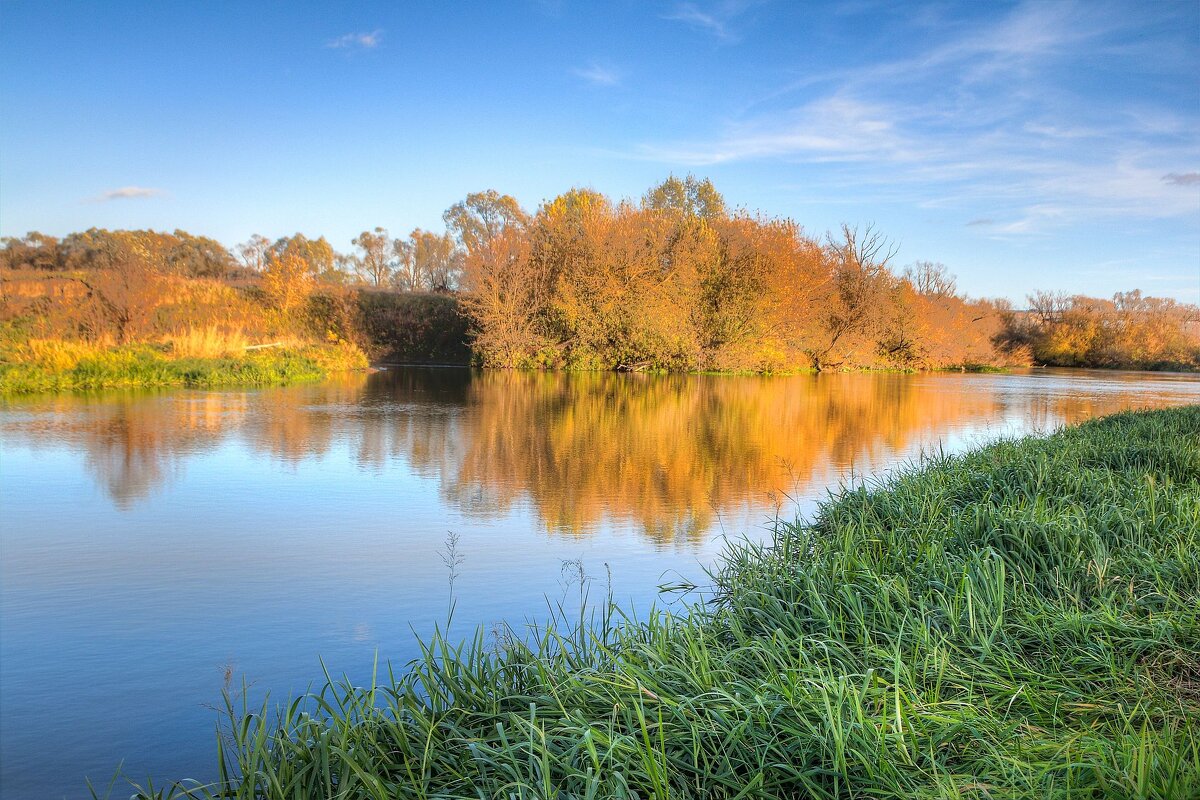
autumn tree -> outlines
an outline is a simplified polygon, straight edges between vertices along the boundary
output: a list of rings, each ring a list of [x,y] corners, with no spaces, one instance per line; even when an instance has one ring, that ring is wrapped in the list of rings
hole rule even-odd
[[[838,367],[853,362],[855,353],[870,350],[893,301],[897,281],[887,268],[896,251],[894,246],[870,224],[862,229],[843,224],[840,238],[828,235],[825,252],[829,267],[828,279],[817,301],[819,309],[819,324],[809,351],[814,367],[818,370]]]
[[[895,287],[878,343],[883,366],[911,369],[922,369],[1009,363],[1027,363],[1027,351],[1014,341],[998,347],[1003,338],[1004,320],[1009,311],[992,302],[971,300],[958,294],[955,277],[944,264],[921,261],[907,267]]]
[[[1200,368],[1200,308],[1169,299],[1146,297],[1136,291],[1116,293],[1112,300],[1053,292],[1038,291],[1028,297],[1029,310],[1025,313],[1010,312],[1004,315],[1005,329],[1001,338],[1009,342],[1029,347],[1035,360],[1041,363],[1064,366],[1092,366],[1148,369],[1159,368]]]
[[[299,232],[290,237],[280,237],[270,247],[267,254],[269,259],[279,260],[287,256],[294,256],[304,262],[307,270],[314,278],[331,273],[337,269],[337,254],[330,243],[322,236],[316,239],[310,239]]]
[[[541,312],[541,325],[550,345],[544,352],[553,355],[555,363],[580,367],[605,366],[595,362],[607,343],[616,344],[623,339],[613,337],[610,327],[621,324],[621,304],[615,300],[613,264],[600,262],[607,253],[607,231],[612,222],[613,210],[607,198],[597,192],[576,188],[563,193],[540,208],[531,223],[531,258],[550,291]]]
[[[699,180],[690,174],[682,180],[673,175],[668,177],[664,182],[653,188],[644,196],[642,203],[644,207],[653,211],[668,211],[711,221],[726,216],[727,212],[724,198],[716,189],[709,179]]]
[[[86,289],[92,312],[91,333],[98,339],[110,334],[120,345],[142,338],[149,330],[166,291],[165,264],[162,252],[135,232],[120,231],[102,236],[104,267],[77,279]]]
[[[409,242],[411,247],[412,273],[415,279],[413,289],[444,292],[456,287],[461,269],[462,254],[450,234],[437,234],[417,228],[409,235]]]
[[[466,254],[464,303],[478,330],[476,346],[485,363],[508,366],[559,366],[597,369],[756,369],[897,367],[916,368],[994,361],[998,316],[957,296],[949,271],[937,265],[917,265],[906,279],[888,269],[896,250],[876,229],[844,226],[839,237],[817,242],[792,221],[725,213],[723,200],[708,181],[669,179],[637,203],[615,203],[595,191],[575,188],[542,205],[530,220]]]
[[[173,232],[168,243],[165,256],[168,267],[171,271],[188,277],[223,278],[236,268],[236,262],[229,250],[215,240],[208,237],[193,235],[178,229]]]
[[[532,259],[530,241],[514,227],[500,231],[467,253],[464,264],[465,280],[473,289],[463,297],[463,306],[474,322],[476,351],[486,366],[515,367],[536,365],[537,355],[547,343],[540,324],[542,313],[550,293],[550,287],[542,264]]]
[[[827,287],[829,269],[825,253],[819,242],[805,235],[802,227],[789,220],[768,219],[738,214],[716,225],[721,244],[719,260],[707,271],[705,312],[710,328],[708,338],[713,368],[785,369],[808,365],[808,355],[819,328],[820,299]]]
[[[1074,304],[1074,298],[1062,292],[1037,291],[1027,297],[1030,313],[1036,317],[1039,324],[1043,326],[1050,326],[1059,322],[1065,313],[1071,309]]]
[[[483,336],[476,343],[485,349],[504,309],[520,322],[505,321],[504,362],[578,367],[628,369],[782,368],[797,358],[784,333],[821,263],[821,250],[790,222],[769,222],[744,216],[704,218],[679,207],[654,207],[654,203],[614,203],[591,189],[574,189],[544,204],[524,229],[528,245],[516,258],[494,266],[475,254],[467,254],[469,297]],[[541,289],[523,298],[520,309],[483,294],[513,296],[507,282],[496,278],[499,273],[537,282]],[[709,194],[707,208],[723,208],[719,195]],[[518,333],[529,337],[526,349],[513,341]]]
[[[493,189],[469,194],[465,200],[451,206],[442,216],[448,231],[469,254],[482,250],[496,237],[509,229],[522,230],[529,222],[529,216],[520,206],[516,199],[508,195],[502,195]]]
[[[359,250],[357,261],[359,274],[377,288],[389,286],[396,270],[392,240],[387,230],[377,226],[373,231],[364,231],[351,241]]]
[[[262,288],[270,307],[276,311],[282,324],[287,325],[295,322],[297,314],[303,307],[311,294],[315,284],[315,279],[310,264],[296,252],[285,252],[281,255],[270,254],[262,277]]]
[[[1113,352],[1104,354],[1106,360],[1120,364],[1132,364],[1151,367],[1197,363],[1200,359],[1200,312],[1196,306],[1181,303],[1169,298],[1147,297],[1137,290],[1118,293],[1113,296],[1113,319],[1108,325],[1115,331],[1111,337]]]
[[[52,271],[64,269],[58,238],[35,231],[30,231],[23,237],[5,237],[0,240],[0,266],[6,269],[31,269],[45,271]]]
[[[237,252],[244,266],[253,273],[263,273],[268,261],[268,256],[271,251],[271,241],[260,234],[253,234],[247,241],[237,246]]]
[[[918,261],[905,268],[903,276],[909,282],[916,293],[926,297],[953,297],[957,295],[957,278],[949,272],[944,264],[927,261]]]

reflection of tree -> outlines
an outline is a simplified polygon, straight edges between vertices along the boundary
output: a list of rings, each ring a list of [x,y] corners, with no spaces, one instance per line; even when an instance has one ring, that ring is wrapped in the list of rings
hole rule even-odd
[[[713,523],[713,513],[738,507],[794,479],[805,485],[833,465],[878,461],[884,454],[904,449],[917,434],[994,412],[993,396],[938,392],[901,375],[829,375],[785,379],[716,377],[494,372],[482,375],[472,385],[471,412],[464,420],[468,448],[461,464],[445,471],[447,494],[456,499],[488,486],[502,508],[528,495],[548,528],[575,533],[585,532],[607,517],[633,522],[654,538],[701,537]]]
[[[250,448],[286,462],[296,463],[326,454],[334,439],[334,411],[339,405],[338,398],[344,387],[338,384],[327,386],[308,386],[264,391],[259,395],[246,424],[245,439]]]
[[[548,530],[583,536],[608,519],[633,524],[657,542],[698,541],[714,526],[716,515],[763,503],[769,491],[780,489],[810,495],[852,467],[861,474],[956,429],[1001,431],[1006,420],[1042,428],[1108,413],[1134,404],[1163,405],[1170,390],[1137,395],[1118,387],[1119,376],[1107,377],[1101,392],[1077,378],[1068,384],[1014,376],[859,374],[768,378],[445,370],[403,370],[312,385],[251,392],[189,392],[106,394],[91,398],[62,397],[7,403],[0,430],[5,440],[36,448],[65,443],[83,452],[89,469],[118,506],[127,509],[179,472],[185,459],[235,435],[251,450],[292,464],[323,457],[339,446],[364,470],[382,473],[395,461],[422,477],[436,480],[447,503],[472,516],[492,517],[528,501]]]
[[[408,420],[399,439],[414,463],[440,473],[444,496],[466,513],[496,514],[527,498],[549,530],[584,535],[606,519],[632,523],[658,542],[701,539],[713,525],[715,515],[762,501],[769,491],[780,489],[808,494],[842,476],[848,468],[867,473],[893,458],[915,456],[919,446],[935,442],[941,435],[967,429],[996,432],[1006,416],[1048,425],[1076,421],[1128,407],[1132,396],[1117,392],[1098,398],[1072,384],[1053,388],[1029,383],[1011,392],[1014,376],[863,374],[829,374],[784,378],[627,375],[610,373],[531,373],[492,370],[472,379],[461,415],[418,426]],[[1162,405],[1162,398],[1144,403]]]
[[[14,436],[33,448],[63,442],[82,448],[87,467],[119,508],[127,509],[181,472],[185,456],[214,444],[234,427],[246,411],[246,396],[241,394],[168,394],[135,392],[106,394],[89,400],[66,396],[40,401],[23,409],[37,412],[19,416],[14,423],[5,423],[4,437]]]
[[[465,411],[472,373],[465,369],[429,369],[389,371],[373,376],[368,390],[362,398],[363,424],[357,456],[360,466],[380,470],[389,459],[405,458],[412,470],[423,477],[438,478],[460,460],[463,448],[461,419]]]
[[[1174,402],[1197,402],[1193,392],[1187,400],[1189,388],[1197,385],[1191,376],[1174,378],[1160,375],[1155,377],[1153,388],[1146,387],[1146,374],[1134,372],[1104,372],[1081,370],[1047,370],[1048,375],[1069,375],[1072,379],[1068,386],[1058,385],[1047,391],[1036,391],[1037,383],[1046,379],[1029,377],[1015,378],[1016,386],[1002,382],[998,387],[1006,403],[1018,410],[1021,420],[1031,430],[1046,431],[1064,423],[1076,423],[1124,410],[1162,407],[1172,403],[1162,395],[1182,389],[1182,397]]]
[[[175,458],[176,452],[166,448],[162,431],[140,426],[136,412],[131,414],[128,406],[122,406],[110,417],[97,425],[85,442],[89,470],[105,483],[106,490],[118,507],[126,510],[151,493],[153,489],[173,478],[179,466],[179,459]]]

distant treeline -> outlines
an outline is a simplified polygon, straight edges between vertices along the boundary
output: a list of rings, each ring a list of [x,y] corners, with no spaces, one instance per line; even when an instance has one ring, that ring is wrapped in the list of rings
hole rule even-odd
[[[945,266],[922,261],[895,270],[894,249],[877,230],[847,226],[817,239],[792,221],[731,210],[708,180],[670,178],[639,199],[617,202],[587,189],[573,189],[528,213],[512,197],[493,191],[475,193],[445,211],[445,233],[417,230],[394,240],[383,227],[361,233],[351,254],[338,254],[325,238],[256,236],[231,250],[211,239],[187,234],[93,229],[58,239],[35,232],[0,242],[4,282],[0,320],[10,334],[124,343],[159,339],[200,327],[252,337],[295,335],[351,340],[380,357],[450,361],[471,358],[483,366],[688,371],[968,368],[1036,363],[1078,366],[1193,368],[1200,366],[1197,307],[1125,292],[1111,301],[1039,293],[1030,298],[1030,311],[961,295]]]
[[[1137,290],[1115,294],[1112,300],[1043,292],[1028,297],[1029,309],[1023,312],[1010,311],[1005,314],[1005,339],[1008,347],[1028,348],[1037,363],[1061,366],[1083,366],[1144,369],[1200,369],[1200,310],[1194,305],[1179,303],[1171,299],[1146,297]]]
[[[260,236],[239,247],[240,259],[216,241],[182,232],[91,230],[58,239],[37,233],[3,240],[0,260],[0,361],[17,344],[34,340],[81,341],[101,345],[161,344],[176,354],[208,357],[243,351],[255,343],[345,342],[357,346],[377,359],[468,363],[467,321],[450,292],[378,290],[345,268],[350,259],[335,252],[324,238],[311,239],[299,234],[271,242]]]

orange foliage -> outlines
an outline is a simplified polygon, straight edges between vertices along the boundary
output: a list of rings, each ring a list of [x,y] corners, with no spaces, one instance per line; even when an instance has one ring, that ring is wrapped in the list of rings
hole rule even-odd
[[[888,245],[877,232],[844,227],[841,238],[818,242],[791,221],[728,212],[710,184],[687,179],[653,189],[641,203],[614,203],[594,191],[574,189],[544,204],[529,221],[508,227],[467,252],[464,271],[465,306],[477,326],[476,354],[485,365],[632,370],[720,370],[781,371],[814,368],[932,368],[1003,363],[1007,357],[991,343],[1000,330],[1000,319],[990,308],[947,291],[946,277],[921,273],[922,290],[890,271]]]
[[[293,253],[286,253],[281,256],[270,255],[262,279],[262,287],[270,306],[276,310],[284,322],[290,322],[306,302],[315,285],[315,279],[306,260]]]
[[[1145,297],[1138,291],[1115,294],[1113,300],[1039,292],[1029,297],[1029,312],[1005,311],[1005,335],[1010,341],[1029,347],[1038,363],[1065,366],[1090,366],[1150,369],[1200,369],[1200,308],[1169,299]]]

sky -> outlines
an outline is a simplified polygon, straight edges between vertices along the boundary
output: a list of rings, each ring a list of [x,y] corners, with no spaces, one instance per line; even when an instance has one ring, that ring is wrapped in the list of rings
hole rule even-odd
[[[1022,300],[1034,289],[1105,296],[1127,290],[1200,302],[1200,2],[974,2],[944,3],[739,1],[395,3],[207,2],[0,2],[0,236],[19,236],[32,229],[57,236],[91,227],[182,229],[233,245],[254,235],[323,234],[341,251],[358,232],[380,226],[403,236],[415,227],[442,230],[441,212],[470,192],[491,188],[513,195],[529,210],[574,186],[592,188],[615,198],[637,198],[670,174],[710,177],[732,207],[793,219],[815,237],[848,225],[873,225],[897,246],[896,266],[922,260],[944,263],[969,295]]]

